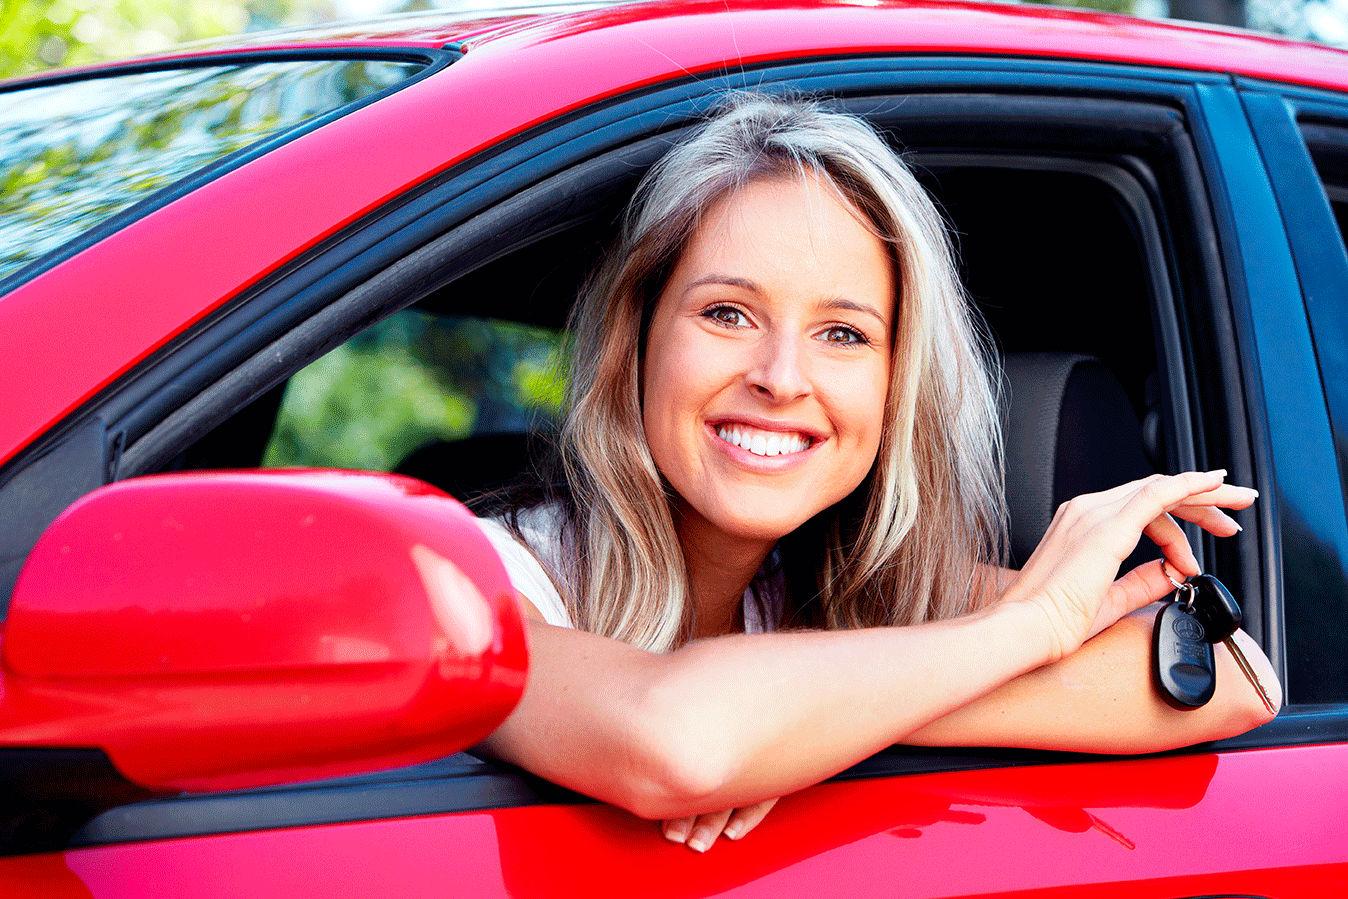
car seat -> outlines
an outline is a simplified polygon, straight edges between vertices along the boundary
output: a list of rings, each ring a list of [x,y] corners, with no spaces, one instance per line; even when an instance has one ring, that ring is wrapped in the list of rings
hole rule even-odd
[[[1143,427],[1120,383],[1100,360],[1092,356],[1062,352],[1008,354],[1003,361],[1004,378],[1003,419],[1006,459],[1006,492],[1010,521],[1010,555],[1015,567],[1024,563],[1040,541],[1059,505],[1077,495],[1101,491],[1154,473],[1144,450]],[[1146,540],[1124,564],[1129,567],[1159,555]]]

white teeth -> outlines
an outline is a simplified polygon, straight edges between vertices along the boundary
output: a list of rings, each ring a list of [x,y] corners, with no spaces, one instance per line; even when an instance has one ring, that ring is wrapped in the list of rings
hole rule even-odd
[[[728,426],[717,427],[716,433],[723,440],[760,456],[770,456],[792,454],[802,451],[810,445],[810,439],[801,434],[763,431],[756,431],[740,425]]]

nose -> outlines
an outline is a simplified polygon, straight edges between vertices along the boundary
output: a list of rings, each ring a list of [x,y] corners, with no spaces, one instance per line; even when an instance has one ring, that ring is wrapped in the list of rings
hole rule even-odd
[[[753,363],[746,374],[747,383],[752,392],[773,403],[786,403],[809,395],[812,389],[806,366],[805,354],[797,339],[789,334],[778,333],[766,336],[759,342]]]

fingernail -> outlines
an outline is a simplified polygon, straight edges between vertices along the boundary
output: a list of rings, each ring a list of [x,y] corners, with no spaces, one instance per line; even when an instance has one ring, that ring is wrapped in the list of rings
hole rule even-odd
[[[706,852],[710,844],[710,835],[704,828],[697,828],[688,840],[686,845],[691,849],[700,853]]]
[[[1207,473],[1218,475],[1222,477],[1226,477],[1228,473],[1226,469],[1216,469]]]
[[[726,826],[723,832],[723,835],[730,840],[738,840],[741,835],[741,825],[737,822],[732,822]]]
[[[687,840],[687,829],[686,825],[675,825],[664,830],[665,838],[675,843],[684,844]]]

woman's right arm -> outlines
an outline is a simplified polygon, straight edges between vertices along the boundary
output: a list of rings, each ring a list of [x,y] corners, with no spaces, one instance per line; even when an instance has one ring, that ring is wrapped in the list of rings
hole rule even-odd
[[[653,819],[676,818],[738,808],[782,795],[826,778],[1036,669],[1059,661],[1124,614],[1164,596],[1172,590],[1158,562],[1144,566],[1115,582],[1109,579],[1144,531],[1156,540],[1173,569],[1190,575],[1198,569],[1186,541],[1166,511],[1195,520],[1215,533],[1230,533],[1235,527],[1216,507],[1242,508],[1253,500],[1253,492],[1221,485],[1217,474],[1191,474],[1137,483],[1086,498],[1062,510],[1035,555],[1011,585],[1003,602],[959,619],[910,627],[726,637],[696,642],[664,656],[590,634],[533,623],[530,680],[518,709],[487,742],[489,751],[548,779]]]
[[[912,627],[725,637],[692,643],[671,654],[650,653],[604,637],[532,622],[530,679],[521,704],[486,744],[491,753],[558,783],[653,819],[668,819],[745,806],[788,793],[828,777],[1048,660],[1049,645],[1041,615],[1024,603],[1007,603],[961,619]]]

